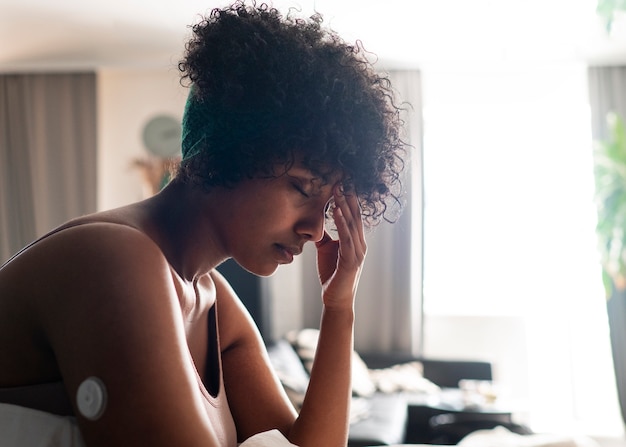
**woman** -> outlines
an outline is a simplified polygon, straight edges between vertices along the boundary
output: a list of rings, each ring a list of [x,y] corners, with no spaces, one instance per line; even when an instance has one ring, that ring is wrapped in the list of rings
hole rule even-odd
[[[366,252],[363,227],[384,218],[387,202],[396,202],[404,145],[398,136],[400,123],[388,81],[374,72],[358,47],[350,46],[321,26],[321,19],[293,20],[270,8],[238,4],[214,12],[195,27],[179,69],[191,87],[183,121],[183,162],[171,183],[150,199],[118,209],[74,219],[28,247],[0,268],[0,403],[0,418],[73,415],[86,446],[233,446],[255,435],[275,429],[297,446],[344,446],[347,440],[355,292]],[[292,408],[270,366],[262,340],[244,307],[215,267],[230,257],[256,275],[271,275],[280,264],[290,263],[308,241],[316,243],[323,304],[318,348],[306,398],[298,415]],[[338,241],[331,239],[323,226],[328,215],[338,233]]]

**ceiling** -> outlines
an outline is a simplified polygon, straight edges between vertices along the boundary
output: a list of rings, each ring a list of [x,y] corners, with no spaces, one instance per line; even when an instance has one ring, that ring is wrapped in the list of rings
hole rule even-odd
[[[316,10],[322,13],[327,24],[337,31],[348,41],[361,40],[367,49],[377,55],[382,64],[390,68],[420,67],[452,64],[456,67],[493,63],[566,61],[579,60],[600,63],[626,63],[626,26],[619,19],[609,37],[594,12],[595,0],[277,0],[272,3],[281,10],[297,6],[305,16]],[[226,5],[229,1],[205,0],[0,0],[0,71],[66,70],[71,69],[160,67],[176,64],[189,31],[188,26],[213,7]]]

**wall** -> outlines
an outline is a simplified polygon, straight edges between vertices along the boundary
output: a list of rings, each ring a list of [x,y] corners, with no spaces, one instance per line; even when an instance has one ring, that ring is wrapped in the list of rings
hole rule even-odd
[[[142,129],[149,119],[158,114],[168,114],[181,120],[187,92],[180,84],[178,71],[174,67],[157,70],[103,70],[98,73],[98,82],[97,86],[98,100],[98,204],[100,210],[114,208],[141,199],[145,195],[140,173],[131,165],[134,158],[149,156],[141,141]]]

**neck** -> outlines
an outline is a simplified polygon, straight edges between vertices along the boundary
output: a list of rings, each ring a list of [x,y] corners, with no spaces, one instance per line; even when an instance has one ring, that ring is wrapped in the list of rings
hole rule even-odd
[[[143,202],[155,231],[157,241],[174,270],[185,280],[192,281],[207,273],[227,259],[228,255],[220,237],[216,220],[219,216],[219,212],[212,199],[212,194],[203,191],[190,185],[174,181],[155,196]]]

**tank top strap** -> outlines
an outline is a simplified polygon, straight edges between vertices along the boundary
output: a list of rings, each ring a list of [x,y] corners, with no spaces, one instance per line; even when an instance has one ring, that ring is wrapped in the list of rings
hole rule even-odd
[[[98,223],[105,223],[124,226],[136,229],[135,227],[121,222],[104,220],[92,220],[81,218],[77,221],[70,221],[52,230],[40,237],[29,243],[18,251],[2,264],[0,265],[0,269],[6,265],[21,254],[38,243],[62,231],[83,225],[86,225]]]

